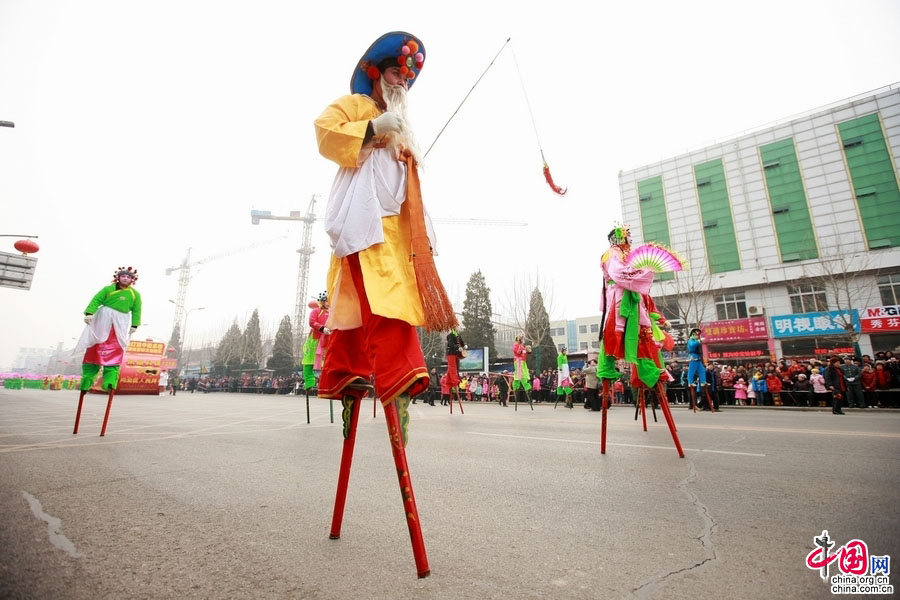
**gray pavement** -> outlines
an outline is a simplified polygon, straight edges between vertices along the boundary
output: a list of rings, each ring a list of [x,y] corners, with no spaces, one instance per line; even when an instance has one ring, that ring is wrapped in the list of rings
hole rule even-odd
[[[849,411],[843,418],[824,411],[738,410],[692,414],[682,407],[673,410],[687,458],[679,459],[662,417],[644,433],[630,406],[611,409],[607,455],[599,450],[600,413],[576,409],[465,403],[465,415],[420,403],[412,406],[408,455],[432,576],[417,578],[383,417],[368,398],[363,405],[341,540],[328,539],[342,439],[338,404],[331,424],[327,400],[312,399],[312,424],[307,424],[304,398],[226,394],[116,397],[106,437],[99,437],[106,397],[88,397],[78,436],[72,434],[77,391],[0,390],[0,598],[428,598],[443,599],[492,598],[828,598],[830,588],[804,563],[816,537],[826,528],[838,547],[856,537],[866,542],[870,552],[900,560],[897,496],[900,489],[900,412],[885,410]]]

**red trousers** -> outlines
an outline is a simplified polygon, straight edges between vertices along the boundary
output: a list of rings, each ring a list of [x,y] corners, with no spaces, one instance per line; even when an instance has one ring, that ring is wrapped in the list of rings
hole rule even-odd
[[[368,382],[370,375],[374,373],[376,392],[383,404],[387,406],[399,393],[408,392],[411,397],[427,390],[429,383],[429,377],[415,328],[407,322],[372,314],[365,291],[358,255],[354,254],[348,257],[352,280],[359,298],[363,325],[358,328],[347,330],[336,330],[331,334],[319,386],[319,396],[325,398],[341,398],[344,387],[360,378]]]

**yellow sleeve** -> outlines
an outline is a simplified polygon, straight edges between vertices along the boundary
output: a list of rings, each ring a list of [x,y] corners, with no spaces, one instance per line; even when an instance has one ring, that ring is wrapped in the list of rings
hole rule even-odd
[[[342,167],[357,168],[368,122],[380,114],[373,99],[363,95],[355,94],[342,97],[330,105],[315,121],[316,136],[320,154]]]

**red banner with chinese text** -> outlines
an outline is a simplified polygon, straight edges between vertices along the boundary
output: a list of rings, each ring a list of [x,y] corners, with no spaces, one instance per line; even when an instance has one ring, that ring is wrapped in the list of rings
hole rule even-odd
[[[159,395],[159,376],[161,371],[170,368],[169,364],[174,361],[165,357],[166,344],[162,342],[132,340],[128,346],[120,369],[119,383],[115,394],[136,394]],[[103,378],[99,376],[90,391],[98,393],[104,393],[99,386]]]
[[[750,318],[716,321],[701,325],[703,342],[712,343],[768,339],[768,332],[765,317],[750,317]]]

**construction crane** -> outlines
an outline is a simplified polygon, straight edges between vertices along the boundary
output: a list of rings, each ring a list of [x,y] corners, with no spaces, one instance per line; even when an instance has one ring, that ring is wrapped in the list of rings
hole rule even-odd
[[[312,227],[315,221],[322,219],[315,215],[315,205],[318,198],[314,193],[304,214],[299,211],[291,211],[288,216],[273,215],[271,211],[251,210],[251,224],[259,225],[260,220],[276,220],[299,221],[304,223],[303,238],[302,246],[296,251],[301,255],[300,259],[295,309],[293,335],[294,356],[299,358],[301,349],[305,341],[307,327],[306,323],[307,297],[310,257],[315,253],[315,248],[311,245]],[[433,224],[513,226],[527,226],[525,221],[514,221],[462,218],[433,218]]]
[[[180,271],[175,303],[175,313],[173,325],[173,332],[177,329],[180,333],[182,330],[185,312],[185,304],[188,286],[191,280],[191,267],[203,264],[278,241],[285,239],[289,236],[284,234],[278,237],[265,240],[245,246],[211,255],[197,260],[191,260],[192,247],[188,249],[180,265],[176,267],[166,268],[165,272],[167,276],[176,271]]]
[[[299,360],[306,335],[306,326],[307,296],[310,258],[316,249],[311,245],[312,225],[316,221],[315,206],[318,196],[314,194],[311,198],[305,214],[302,214],[298,211],[291,211],[289,216],[282,216],[272,215],[270,211],[251,210],[251,224],[259,225],[260,220],[280,220],[299,221],[304,223],[302,245],[296,250],[300,255],[298,282],[295,300],[293,335],[293,346],[294,356]]]

